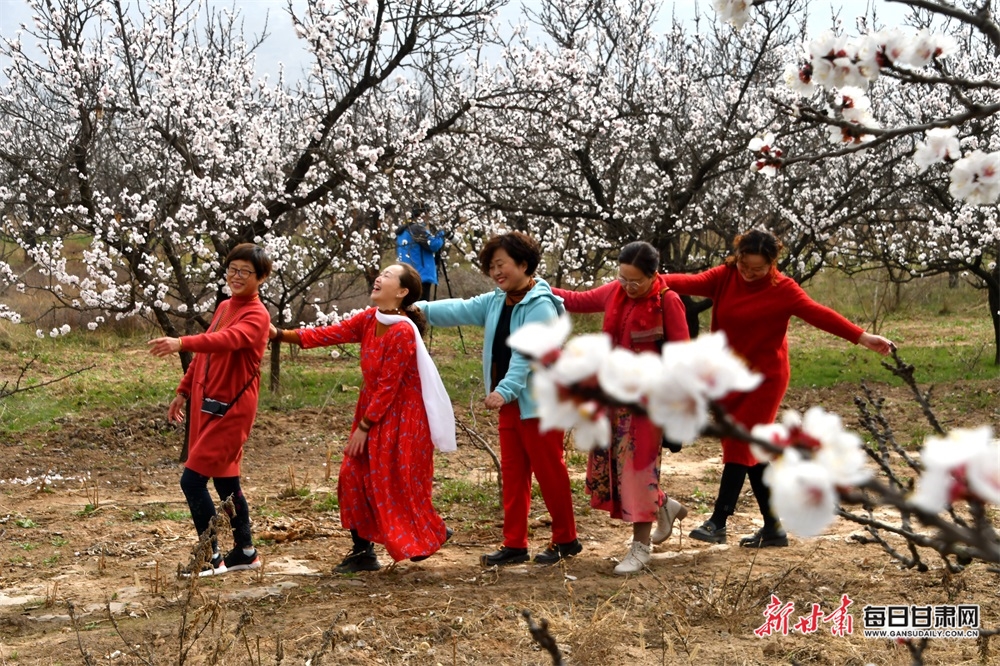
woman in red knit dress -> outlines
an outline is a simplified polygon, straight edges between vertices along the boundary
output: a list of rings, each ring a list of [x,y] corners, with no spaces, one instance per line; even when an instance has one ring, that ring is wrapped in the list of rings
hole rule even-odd
[[[665,495],[659,488],[662,431],[646,417],[623,408],[614,410],[611,416],[612,435],[609,449],[592,449],[588,462],[586,485],[592,507],[609,512],[611,517],[633,523],[633,537],[629,552],[615,568],[615,573],[622,575],[640,572],[651,558],[651,543],[661,543],[671,535],[674,520],[686,516],[687,508]],[[619,253],[619,280],[584,292],[575,292],[553,287],[553,293],[563,298],[566,310],[571,313],[604,312],[603,331],[611,337],[613,345],[637,352],[657,352],[665,341],[675,342],[689,339],[684,306],[679,296],[666,286],[664,277],[658,273],[660,253],[649,243],[638,241],[627,244]],[[659,522],[656,533],[651,535],[653,518]]]
[[[794,280],[778,272],[775,262],[783,245],[771,232],[755,229],[734,239],[734,253],[723,265],[696,275],[673,274],[665,276],[665,283],[680,294],[703,296],[713,299],[711,331],[724,331],[732,351],[745,359],[751,369],[765,378],[758,388],[748,393],[733,393],[723,399],[722,404],[736,421],[748,428],[774,421],[789,383],[790,369],[788,354],[787,328],[791,317],[796,316],[817,328],[884,355],[891,351],[893,343],[884,337],[868,333],[836,312],[813,301]],[[722,441],[724,467],[713,514],[702,526],[691,532],[692,538],[713,543],[725,543],[727,518],[733,514],[747,475],[764,521],[763,528],[740,541],[740,546],[751,547],[787,546],[787,536],[770,510],[770,493],[762,478],[766,464],[758,464],[745,442],[725,437]]]
[[[390,265],[375,281],[370,297],[375,306],[335,325],[284,331],[272,328],[271,337],[307,348],[360,342],[363,382],[339,475],[338,494],[342,525],[352,533],[353,549],[335,570],[336,574],[378,570],[381,566],[374,552],[374,542],[384,545],[391,559],[421,561],[438,550],[451,534],[432,504],[433,459],[434,443],[422,392],[422,381],[418,369],[418,341],[413,325],[397,316],[390,325],[377,320],[382,315],[406,315],[422,333],[425,323],[420,311],[409,307],[421,297],[421,276],[410,265]],[[454,437],[454,424],[452,420],[450,436]]]
[[[259,288],[270,274],[272,263],[263,248],[247,243],[236,246],[226,258],[226,280],[233,297],[219,304],[207,333],[179,338],[163,337],[149,341],[150,353],[162,357],[185,350],[196,353],[168,409],[169,420],[183,422],[185,410],[189,409],[189,450],[180,484],[186,498],[197,533],[204,535],[217,511],[206,484],[211,478],[221,500],[232,498],[234,508],[229,516],[235,547],[223,558],[219,552],[217,541],[212,539],[212,554],[199,576],[261,567],[260,559],[253,545],[248,504],[240,485],[242,451],[255,419],[258,404],[259,368],[267,342],[270,316],[259,298]],[[219,405],[230,404],[223,415]],[[205,407],[205,398],[214,401]]]

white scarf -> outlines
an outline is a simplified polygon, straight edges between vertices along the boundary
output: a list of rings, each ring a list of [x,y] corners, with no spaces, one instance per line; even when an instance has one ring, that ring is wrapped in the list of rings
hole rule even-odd
[[[452,404],[438,371],[425,346],[416,324],[407,316],[384,314],[376,309],[376,320],[382,324],[389,325],[402,321],[409,323],[415,333],[417,365],[422,389],[422,398],[428,421],[432,442],[439,451],[448,452],[457,450],[454,414]]]

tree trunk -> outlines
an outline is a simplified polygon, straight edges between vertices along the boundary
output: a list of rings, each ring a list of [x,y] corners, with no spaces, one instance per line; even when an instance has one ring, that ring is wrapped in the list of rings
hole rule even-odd
[[[994,365],[1000,366],[1000,280],[997,279],[998,275],[995,271],[993,280],[989,280],[987,285],[990,313],[994,331],[994,340],[995,350]]]
[[[276,339],[270,342],[271,351],[270,358],[270,389],[273,394],[280,393],[280,355],[281,343],[280,339]]]

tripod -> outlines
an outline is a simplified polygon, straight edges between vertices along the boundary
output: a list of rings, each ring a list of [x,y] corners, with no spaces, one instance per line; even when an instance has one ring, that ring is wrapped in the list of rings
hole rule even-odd
[[[440,271],[447,287],[449,298],[454,298],[446,267],[447,263],[442,257],[443,250],[439,250],[435,255],[435,261],[436,265]],[[463,353],[467,353],[464,341],[464,337],[460,326],[457,327]],[[434,285],[434,300],[437,300],[437,284]],[[429,335],[429,342],[433,341],[433,326]]]

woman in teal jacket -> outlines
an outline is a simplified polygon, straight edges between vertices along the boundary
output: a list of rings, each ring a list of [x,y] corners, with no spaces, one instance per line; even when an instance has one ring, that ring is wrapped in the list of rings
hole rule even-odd
[[[499,433],[503,490],[504,540],[500,550],[481,556],[483,566],[515,564],[528,560],[528,519],[531,495],[531,477],[533,472],[552,520],[552,540],[546,549],[535,556],[535,563],[550,564],[579,553],[582,549],[577,537],[568,471],[565,465],[562,430],[540,432],[536,406],[530,387],[531,370],[529,359],[507,346],[506,339],[523,324],[553,320],[563,312],[561,300],[554,296],[547,282],[532,277],[542,255],[537,240],[520,232],[510,232],[490,239],[479,254],[479,268],[498,285],[496,289],[472,298],[416,303],[432,326],[478,325],[484,328],[483,362],[484,382],[489,388],[484,404],[487,408],[499,410]]]

